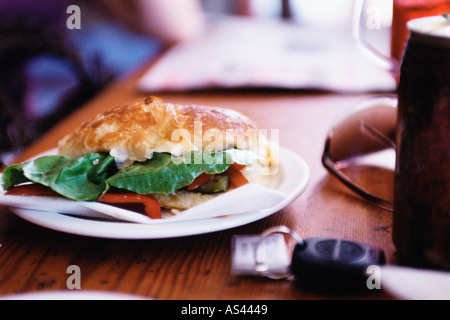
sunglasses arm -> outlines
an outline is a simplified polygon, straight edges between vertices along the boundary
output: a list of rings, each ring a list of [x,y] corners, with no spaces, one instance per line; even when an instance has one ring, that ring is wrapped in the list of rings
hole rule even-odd
[[[392,202],[378,197],[364,190],[358,186],[347,176],[343,172],[339,170],[335,162],[331,158],[329,154],[330,139],[329,138],[326,140],[324,152],[322,156],[322,163],[325,168],[333,175],[337,178],[343,183],[350,189],[364,199],[370,202],[378,207],[388,211],[394,211],[388,206],[393,204]]]
[[[387,146],[392,148],[396,151],[396,143],[392,139],[381,132],[374,127],[365,122],[361,120],[361,132],[367,135],[369,135],[377,139],[382,142]]]

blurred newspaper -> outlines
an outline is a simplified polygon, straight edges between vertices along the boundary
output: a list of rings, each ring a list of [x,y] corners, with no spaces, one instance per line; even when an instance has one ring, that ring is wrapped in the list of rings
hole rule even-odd
[[[279,21],[243,18],[220,19],[210,26],[201,37],[178,44],[168,50],[144,75],[139,82],[139,89],[146,91],[177,91],[219,88],[273,88],[296,89],[312,89],[341,92],[391,91],[396,89],[396,83],[389,73],[376,67],[366,60],[352,41],[350,34],[336,33],[328,30],[307,29],[296,24]]]

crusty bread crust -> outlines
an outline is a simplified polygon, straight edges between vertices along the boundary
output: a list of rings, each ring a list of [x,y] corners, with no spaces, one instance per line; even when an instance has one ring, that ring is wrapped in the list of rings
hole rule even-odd
[[[250,119],[235,111],[220,108],[191,105],[178,105],[164,102],[157,98],[152,98],[141,99],[132,104],[121,105],[99,115],[95,119],[85,122],[77,130],[60,141],[59,146],[59,154],[71,157],[78,157],[90,152],[108,152],[118,160],[130,163],[137,161],[144,161],[152,157],[153,152],[160,152],[171,153],[178,156],[196,150],[213,149],[209,151],[219,151],[231,147],[248,148],[256,144],[257,137],[256,126]]]

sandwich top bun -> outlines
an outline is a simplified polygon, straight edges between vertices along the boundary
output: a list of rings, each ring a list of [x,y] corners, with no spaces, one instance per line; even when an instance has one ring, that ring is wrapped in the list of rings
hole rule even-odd
[[[238,112],[227,109],[190,105],[178,105],[164,102],[157,98],[152,97],[138,100],[134,103],[121,105],[99,115],[94,119],[83,124],[78,129],[59,142],[59,154],[71,157],[78,157],[87,153],[100,152],[107,152],[125,165],[129,165],[136,161],[144,161],[151,158],[154,152],[169,153],[178,156],[196,150],[220,151],[232,147],[244,149],[253,148],[257,145],[257,126],[248,118]]]

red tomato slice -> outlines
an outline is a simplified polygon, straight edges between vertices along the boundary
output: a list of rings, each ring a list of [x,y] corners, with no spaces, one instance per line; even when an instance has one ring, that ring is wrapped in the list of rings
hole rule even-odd
[[[191,191],[196,189],[208,181],[214,176],[213,174],[209,174],[203,173],[194,180],[191,184],[187,186],[187,190]]]
[[[25,196],[48,196],[61,197],[60,195],[48,187],[38,184],[24,184],[26,185],[22,185],[16,186],[10,189],[5,192],[6,195]]]
[[[110,204],[140,204],[144,205],[146,215],[153,219],[161,219],[161,209],[157,201],[150,195],[141,195],[129,192],[130,193],[106,193],[97,201]],[[16,186],[6,191],[6,195],[23,196],[44,196],[63,197],[48,187],[38,184],[26,184],[24,185]]]
[[[242,172],[241,173],[241,168],[245,167],[243,166],[235,164],[234,164],[229,167],[225,173],[228,174],[230,181],[230,189],[232,189],[237,188],[246,184],[249,182]]]
[[[117,204],[138,203],[143,204],[145,208],[146,215],[153,219],[161,219],[161,208],[159,204],[155,199],[155,198],[150,195],[142,195],[134,193],[106,193],[97,200],[100,202],[112,204]]]

